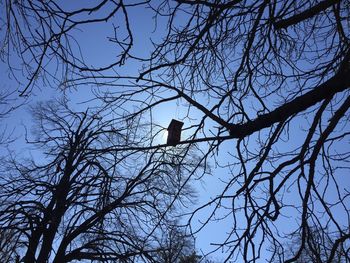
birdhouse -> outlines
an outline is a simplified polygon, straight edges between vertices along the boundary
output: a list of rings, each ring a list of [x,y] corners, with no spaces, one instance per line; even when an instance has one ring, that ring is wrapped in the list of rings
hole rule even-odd
[[[172,146],[176,146],[176,144],[180,142],[181,134],[181,130],[184,123],[183,122],[172,119],[169,125],[167,130],[168,130],[167,144]]]

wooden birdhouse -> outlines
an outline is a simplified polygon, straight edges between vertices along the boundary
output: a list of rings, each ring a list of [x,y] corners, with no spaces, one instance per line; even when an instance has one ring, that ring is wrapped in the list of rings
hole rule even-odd
[[[180,121],[173,119],[172,119],[169,125],[167,130],[168,130],[167,144],[172,146],[176,146],[180,141],[181,137],[181,130],[184,123]]]

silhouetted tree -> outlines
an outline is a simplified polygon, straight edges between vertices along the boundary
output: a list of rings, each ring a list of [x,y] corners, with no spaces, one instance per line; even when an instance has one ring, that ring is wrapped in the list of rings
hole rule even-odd
[[[190,257],[195,249],[194,238],[187,233],[183,226],[181,226],[176,220],[169,222],[165,225],[166,228],[159,235],[159,245],[162,249],[157,253],[157,261],[161,263],[178,263],[182,262],[184,258]]]
[[[252,262],[264,257],[271,261],[273,256],[286,248],[282,245],[291,233],[300,232],[299,248],[286,262],[297,261],[307,245],[310,225],[322,231],[331,229],[340,234],[337,241],[333,243],[327,261],[332,262],[338,247],[350,241],[349,185],[346,178],[350,161],[349,142],[350,72],[350,0],[315,0],[305,1],[283,0],[219,0],[135,1],[98,1],[76,7],[56,1],[4,0],[2,21],[2,58],[9,66],[14,76],[25,75],[29,79],[19,81],[24,83],[19,90],[23,96],[42,83],[56,85],[64,90],[95,85],[94,95],[101,100],[100,107],[114,112],[113,118],[121,124],[120,129],[128,130],[130,124],[144,128],[143,137],[136,145],[125,140],[111,148],[127,157],[138,153],[146,158],[145,169],[157,179],[158,169],[149,169],[149,165],[168,163],[166,172],[175,170],[185,176],[180,188],[193,178],[205,178],[211,171],[208,164],[224,168],[214,195],[192,212],[189,222],[193,232],[203,231],[210,222],[220,223],[220,218],[231,219],[230,229],[223,231],[227,236],[215,244],[213,250],[222,249],[228,252],[225,259]],[[79,42],[84,45],[74,31],[102,24],[101,28],[111,27],[110,43],[116,44],[116,54],[103,64],[89,65],[88,54],[79,49]],[[157,120],[157,111],[177,103],[186,132],[177,146],[172,148],[160,143],[157,136],[164,130]],[[134,18],[145,12],[145,7],[157,25],[151,44],[150,56],[144,55],[147,42],[133,26]],[[166,149],[168,153],[160,158],[158,153]],[[136,73],[124,70],[123,66],[128,69],[139,69]],[[187,159],[194,152],[198,153],[196,158]],[[22,71],[17,71],[18,59],[22,62],[19,66]],[[272,251],[265,255],[272,245]]]
[[[165,155],[162,151],[155,151],[150,159],[148,154],[138,151],[130,158],[130,154],[117,151],[113,148],[128,139],[130,145],[136,141],[136,132],[130,125],[127,131],[112,120],[104,120],[98,113],[82,112],[76,113],[70,110],[66,104],[61,105],[52,101],[48,103],[42,103],[33,110],[35,121],[34,131],[35,137],[27,141],[35,147],[37,152],[31,158],[23,159],[13,154],[2,163],[0,185],[0,232],[11,239],[11,246],[16,249],[6,251],[9,258],[20,255],[22,262],[69,262],[73,261],[128,262],[157,262],[151,255],[164,249],[157,241],[159,228],[166,229],[167,218],[175,216],[179,204],[174,204],[174,199],[188,203],[193,195],[183,188],[180,194],[177,187],[182,177],[173,178],[162,171],[168,164],[154,160]]]
[[[350,262],[350,253],[349,255],[350,248],[347,244],[343,243],[337,247],[338,248],[334,251],[331,249],[335,247],[334,244],[335,242],[339,242],[338,237],[339,235],[335,233],[331,233],[327,230],[318,230],[320,229],[309,227],[306,237],[307,241],[301,252],[299,252],[299,248],[301,241],[301,237],[300,233],[296,233],[292,235],[290,242],[285,244],[288,249],[281,251],[287,253],[276,255],[276,258],[274,262],[283,262],[284,258],[293,256],[296,252],[300,253],[295,262],[300,263],[304,263],[309,262],[318,263],[327,262],[330,257],[330,254],[334,253],[334,255],[331,262],[337,263]]]

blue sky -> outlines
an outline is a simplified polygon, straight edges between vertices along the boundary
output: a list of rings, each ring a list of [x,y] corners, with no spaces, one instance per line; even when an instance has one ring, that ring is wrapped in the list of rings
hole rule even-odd
[[[31,130],[32,118],[28,109],[38,101],[44,101],[61,97],[58,82],[52,82],[50,87],[47,83],[42,83],[39,78],[38,86],[33,89],[29,98],[17,98],[18,93],[13,95],[20,104],[25,101],[25,105],[15,111],[5,119],[2,125],[8,127],[13,138],[17,138],[16,142],[9,146],[11,150],[18,151],[25,155],[32,156],[40,162],[42,154],[31,146],[27,146],[24,141],[25,127]],[[119,52],[113,42],[109,41],[108,37],[113,36],[113,26],[119,26],[118,18],[110,23],[100,23],[80,27],[71,33],[79,45],[86,64],[96,67],[102,67],[114,61]],[[151,41],[160,41],[159,37],[164,29],[165,25],[160,23],[155,24],[150,10],[142,8],[130,9],[130,21],[134,34],[134,45],[131,53],[140,56],[146,57],[150,54],[152,46]],[[184,130],[200,119],[199,112],[194,109],[188,112],[184,101],[177,101],[159,105],[153,109],[154,121],[165,129],[172,119],[181,119],[184,123]],[[214,161],[211,165],[214,173],[198,180],[193,180],[192,184],[198,193],[198,200],[196,206],[206,202],[224,186],[218,180],[218,176],[226,177],[225,170],[216,168]],[[221,242],[225,237],[225,232],[230,229],[230,220],[225,220],[217,223],[210,225],[196,237],[196,248],[199,253],[208,253],[212,248],[209,243]],[[83,85],[74,89],[70,89],[65,93],[71,100],[70,105],[78,111],[82,111],[89,107],[99,106],[99,102],[89,100],[94,97],[90,90],[95,87]],[[108,76],[123,75],[134,75],[138,73],[141,64],[129,59],[124,66],[116,68],[116,72],[107,69],[103,74]],[[12,90],[15,86],[21,91],[27,81],[25,76],[16,75],[23,84],[18,84],[9,74],[6,65],[2,63],[0,72],[4,87]],[[159,141],[153,142],[163,144],[166,139],[166,130],[160,133]],[[182,139],[192,135],[193,129],[182,132]],[[48,68],[54,72],[57,66],[53,60]],[[70,2],[68,9],[72,3],[72,8],[79,7],[79,2]],[[222,149],[233,146],[233,142],[226,142]],[[213,256],[220,261],[223,250]],[[114,91],[113,87],[106,86],[100,89],[104,91],[108,89]],[[197,218],[193,223],[193,229],[197,228]],[[13,55],[13,64],[16,64],[16,57]],[[2,154],[8,150],[1,148]],[[222,158],[230,158],[224,153]],[[200,146],[206,148],[205,144]],[[58,77],[60,72],[56,72]]]
[[[113,26],[120,26],[118,33],[126,33],[120,20],[123,16],[119,14],[115,19],[107,23],[100,23],[81,27],[71,32],[79,44],[84,59],[87,65],[93,65],[97,67],[102,67],[114,61],[119,52],[115,44],[107,38],[113,36]],[[220,147],[218,152],[209,162],[212,174],[207,174],[199,180],[193,180],[193,184],[197,190],[199,198],[195,207],[204,204],[222,192],[232,173],[239,172],[230,164],[235,157],[236,140],[230,140],[224,142]],[[129,9],[130,21],[134,34],[134,43],[131,54],[146,57],[150,54],[152,47],[151,39],[156,42],[161,41],[166,25],[159,22],[156,27],[153,19],[151,10],[138,7]],[[154,121],[165,129],[173,118],[183,120],[185,129],[198,122],[202,116],[200,112],[192,107],[188,113],[186,103],[180,100],[159,105],[152,110]],[[198,251],[208,252],[213,248],[210,243],[223,242],[232,226],[232,215],[228,213],[231,206],[231,200],[227,199],[223,203],[228,209],[220,209],[216,217],[228,216],[224,219],[207,225],[205,229],[197,235],[196,244]],[[90,88],[97,89],[88,85],[82,85],[68,90],[66,95],[72,100],[71,105],[78,110],[99,105],[99,101],[89,101],[93,96]],[[285,151],[301,144],[305,135],[303,131],[309,128],[311,119],[298,120],[291,127],[289,137],[285,134],[285,142],[280,142],[275,150],[281,150]],[[43,83],[39,81],[38,88],[34,89],[28,101],[28,105],[37,101],[60,97],[59,82]],[[26,110],[26,105],[12,113],[2,124],[8,125],[10,131],[15,127],[14,137],[23,135],[24,129],[18,124],[31,125],[30,117]],[[123,67],[116,67],[112,70],[106,70],[102,74],[107,76],[126,75],[134,75],[139,73],[142,64],[132,59],[128,59]],[[293,225],[298,226],[293,218],[293,209],[286,209],[285,213],[291,216],[285,218],[276,226],[281,230],[290,231]],[[17,86],[16,82],[8,78],[5,65],[0,64],[0,77],[4,80],[1,88]],[[296,191],[296,185],[285,191],[291,204],[299,200]],[[200,212],[198,217],[193,219],[193,230],[199,227],[198,221],[210,213],[210,209]],[[205,133],[210,134],[210,130],[215,131],[216,124],[207,120]],[[250,138],[252,151],[258,151],[259,147],[254,141],[258,138],[254,135]],[[220,250],[212,256],[218,260],[229,252]],[[208,108],[216,101],[208,101],[203,97],[198,97],[198,101],[203,101]],[[346,151],[349,144],[340,144],[335,147],[339,151]],[[107,85],[98,89],[102,91],[114,91],[115,87]],[[79,6],[79,1],[67,3],[67,8],[74,8]],[[183,132],[183,139],[193,134],[193,128]],[[155,143],[162,143],[166,135],[164,131]],[[340,218],[344,216],[341,207],[335,206]],[[23,139],[15,144],[16,149],[22,147]],[[344,180],[344,188],[350,186],[350,180]],[[228,194],[233,194],[235,190],[235,185],[228,190]],[[54,70],[56,66],[54,60],[48,68]],[[205,142],[198,147],[204,150],[208,147]],[[275,101],[271,100],[267,103],[273,108]],[[135,106],[131,103],[127,106],[130,110]],[[256,101],[251,101],[251,107],[255,106]],[[347,170],[341,175],[346,179]],[[218,160],[219,166],[215,163],[214,159]],[[319,185],[321,187],[325,183],[321,181]],[[26,76],[22,76],[24,84]],[[170,94],[168,90],[163,94]],[[141,94],[139,100],[144,99]],[[255,112],[251,110],[252,117]],[[77,50],[77,45],[72,47]],[[295,88],[291,85],[291,90]]]

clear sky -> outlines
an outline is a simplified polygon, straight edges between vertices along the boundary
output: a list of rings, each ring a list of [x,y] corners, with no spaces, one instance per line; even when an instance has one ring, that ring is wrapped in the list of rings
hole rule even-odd
[[[113,20],[80,27],[71,33],[78,44],[71,47],[74,51],[78,50],[78,45],[83,57],[86,64],[99,68],[114,62],[121,49],[110,39],[113,35],[113,28],[118,27],[118,34],[126,33],[122,13]],[[231,180],[230,176],[238,171],[238,167],[232,165],[233,160],[237,161],[235,140],[228,140],[221,144],[218,151],[210,159],[209,164],[211,173],[197,180],[191,181],[198,194],[198,201],[193,207],[201,206],[223,192],[226,185]],[[131,53],[136,56],[147,57],[152,50],[153,46],[152,42],[159,42],[164,36],[166,25],[160,17],[156,24],[151,10],[141,7],[129,8],[130,26],[133,30],[134,42]],[[30,115],[27,111],[28,106],[33,104],[37,101],[61,97],[59,81],[45,82],[40,81],[28,99],[18,98],[15,93],[11,97],[16,98],[16,103],[27,103],[18,109],[2,122],[2,127],[7,126],[13,137],[22,137],[25,129],[20,124],[27,126],[31,125]],[[233,225],[233,216],[230,212],[233,205],[228,197],[222,202],[221,206],[227,208],[218,210],[214,218],[219,219],[207,225],[204,230],[196,234],[196,247],[198,251],[206,254],[214,248],[211,244],[224,242]],[[173,118],[184,121],[183,139],[191,136],[194,130],[191,126],[198,123],[202,119],[202,114],[192,107],[189,111],[187,106],[183,100],[156,105],[152,111],[153,121],[165,129]],[[88,107],[98,106],[100,102],[95,100],[91,101],[94,96],[94,91],[114,91],[116,87],[110,86],[96,87],[85,84],[66,91],[66,96],[72,99],[70,103],[74,109],[81,111]],[[289,135],[284,135],[285,140],[275,146],[274,151],[279,152],[282,148],[285,152],[298,146],[303,142],[305,132],[310,126],[311,119],[304,118],[303,120],[297,119],[291,127]],[[136,75],[140,72],[141,63],[129,58],[122,67],[116,67],[112,70],[105,70],[102,75],[113,77],[119,75],[123,76]],[[298,225],[293,218],[294,209],[284,208],[285,216],[275,226],[282,232],[288,232]],[[4,64],[0,64],[0,77],[3,81],[0,88],[14,90],[13,87],[18,85],[8,73]],[[300,201],[297,192],[297,183],[290,188],[284,190],[284,198],[290,201],[291,206]],[[200,222],[213,211],[209,208],[201,212],[193,218],[192,230],[196,230],[201,226]],[[211,256],[219,261],[229,254],[229,250],[219,250]],[[64,4],[67,9],[73,9],[80,6],[81,1],[68,1]],[[250,150],[257,151],[259,145],[255,142],[258,138],[254,134],[251,138]],[[207,135],[216,129],[217,124],[207,121],[207,127],[205,131]],[[22,138],[10,147],[17,150],[25,146]],[[349,140],[347,144],[340,144],[335,147],[340,153],[348,150]],[[333,209],[339,218],[345,216],[340,206],[335,205]],[[164,130],[154,144],[165,143],[166,131]],[[238,186],[233,185],[224,193],[229,197],[234,194]],[[347,177],[347,170],[344,169],[344,181],[343,187],[349,189],[350,181]],[[48,70],[55,72],[57,65],[54,61],[46,61],[49,63]],[[200,97],[198,101],[203,101],[208,108],[214,102],[206,101],[206,97]],[[26,83],[26,76],[16,75],[22,83]],[[209,146],[205,143],[201,143],[198,148],[204,150]],[[323,188],[326,182],[320,179],[318,187]],[[125,107],[130,110],[135,106],[131,103]],[[274,100],[266,102],[273,108]],[[147,95],[143,94],[139,98],[141,102]],[[335,185],[331,186],[327,191],[331,192]],[[265,196],[256,196],[256,203],[259,199]],[[274,168],[273,159],[269,164]],[[56,70],[58,77],[61,70]],[[0,148],[4,153],[6,148]],[[12,63],[16,64],[16,57]],[[205,136],[200,133],[198,137]],[[253,108],[255,102],[251,102]],[[180,16],[179,21],[183,21]],[[283,180],[282,176],[279,180]]]

